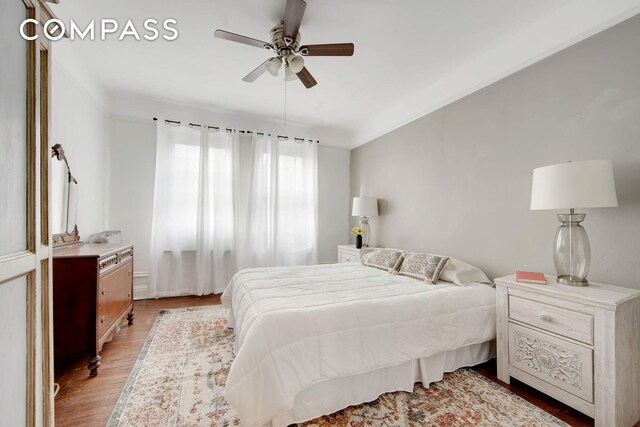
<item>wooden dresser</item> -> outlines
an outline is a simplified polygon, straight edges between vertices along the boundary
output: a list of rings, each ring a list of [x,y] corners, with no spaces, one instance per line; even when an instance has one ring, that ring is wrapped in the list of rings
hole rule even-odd
[[[80,243],[58,248],[53,251],[53,301],[54,333],[54,357],[56,370],[83,356],[87,356],[91,377],[96,376],[100,365],[100,352],[104,343],[109,342],[125,320],[132,326],[134,317],[133,306],[133,244],[89,244]]]
[[[508,384],[511,376],[594,418],[596,427],[632,426],[640,417],[640,290],[589,282],[589,287],[574,287],[556,284],[555,277],[547,276],[548,285],[518,283],[512,275],[495,280],[497,297],[497,377]]]

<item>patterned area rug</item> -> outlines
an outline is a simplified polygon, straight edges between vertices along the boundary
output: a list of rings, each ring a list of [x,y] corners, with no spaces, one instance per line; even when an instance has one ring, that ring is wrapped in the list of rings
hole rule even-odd
[[[233,357],[233,331],[226,328],[227,310],[220,306],[212,306],[162,311],[158,316],[108,423],[108,427],[125,426],[241,426],[240,419],[223,398],[224,385]],[[470,369],[462,369],[445,375],[444,380],[433,384],[427,389],[417,383],[412,393],[402,392],[386,393],[373,402],[350,407],[336,413],[301,424],[306,427],[319,426],[478,426],[566,426],[566,424]]]

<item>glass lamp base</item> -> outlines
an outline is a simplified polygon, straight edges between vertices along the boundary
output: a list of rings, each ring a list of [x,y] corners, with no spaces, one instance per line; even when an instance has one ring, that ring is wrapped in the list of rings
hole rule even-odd
[[[370,229],[368,222],[368,217],[364,216],[362,218],[361,216],[360,226],[363,230],[363,233],[362,238],[363,242],[362,247],[368,247],[369,245]]]
[[[588,286],[588,281],[585,279],[581,279],[576,277],[568,276],[557,276],[557,283],[564,285],[571,286],[575,286],[579,287]]]
[[[554,262],[557,274],[557,283],[569,286],[588,286],[588,282],[586,279],[590,264],[590,244],[585,230],[580,224],[585,218],[585,214],[575,213],[572,208],[569,214],[559,214],[558,218],[562,224],[557,231],[556,238],[554,244]]]

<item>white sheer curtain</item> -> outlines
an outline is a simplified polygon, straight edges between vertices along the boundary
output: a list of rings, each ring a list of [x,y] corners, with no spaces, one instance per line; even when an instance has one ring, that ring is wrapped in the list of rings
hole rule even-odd
[[[240,245],[240,254],[239,263],[241,268],[255,267],[300,265],[317,263],[317,148],[316,143],[282,140],[266,135],[261,136],[254,133],[252,137],[252,145],[249,187],[244,238]]]
[[[238,165],[238,136],[236,132],[214,131],[169,125],[159,120],[157,135],[156,169],[151,249],[150,287],[149,293],[152,298],[188,294],[201,295],[222,292],[237,269],[236,258],[236,188]]]

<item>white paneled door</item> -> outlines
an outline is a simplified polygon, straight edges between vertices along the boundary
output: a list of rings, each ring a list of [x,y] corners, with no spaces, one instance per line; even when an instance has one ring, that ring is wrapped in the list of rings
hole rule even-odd
[[[0,425],[15,426],[53,426],[51,334],[51,255],[48,213],[49,188],[48,179],[49,144],[47,131],[49,110],[49,46],[44,36],[29,42],[20,36],[19,25],[27,18],[46,21],[48,14],[38,0],[2,0],[0,15],[0,309]],[[29,25],[26,31],[32,35],[41,30],[41,26]]]

